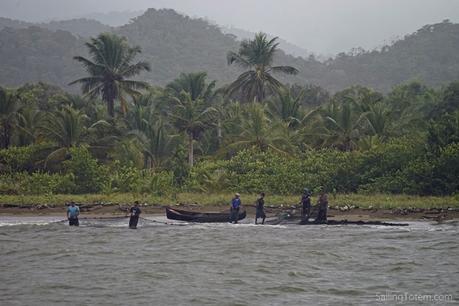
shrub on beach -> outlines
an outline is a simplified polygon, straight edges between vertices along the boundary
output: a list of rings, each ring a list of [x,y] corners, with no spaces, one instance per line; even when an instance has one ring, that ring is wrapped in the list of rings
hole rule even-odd
[[[155,172],[148,170],[141,170],[136,168],[132,165],[122,165],[116,160],[111,167],[106,184],[104,188],[104,193],[117,192],[125,192],[148,193],[156,195],[163,195],[172,193],[174,189],[173,176],[172,172],[165,171]]]
[[[70,174],[63,175],[61,174],[52,174],[44,172],[35,172],[31,174],[24,172],[20,172],[22,173],[7,174],[0,175],[0,194],[21,195],[57,194],[74,193],[75,187],[74,176]]]
[[[70,159],[63,162],[65,173],[73,175],[75,187],[73,191],[75,193],[94,193],[101,192],[108,179],[108,169],[106,166],[99,164],[97,160],[93,157],[86,147],[76,147],[70,149]]]
[[[5,149],[0,150],[0,173],[10,173],[28,171],[26,172],[31,172],[39,170],[50,151],[50,144],[41,144],[39,145],[34,145],[19,147],[12,147]]]
[[[437,152],[428,152],[419,141],[401,138],[367,151],[344,152],[333,150],[312,150],[301,155],[289,156],[272,151],[242,150],[228,160],[202,160],[183,175],[182,182],[178,185],[176,171],[164,169],[154,171],[150,169],[139,169],[131,165],[122,165],[118,160],[105,165],[98,162],[85,147],[71,148],[68,160],[63,162],[62,172],[54,173],[36,171],[31,173],[7,171],[0,175],[0,193],[5,194],[105,193],[148,193],[154,195],[169,195],[179,191],[219,193],[227,191],[253,193],[264,191],[271,194],[290,195],[301,193],[304,187],[315,190],[323,186],[328,192],[349,193],[386,193],[428,195],[446,195],[457,194],[459,190],[459,144],[453,143],[442,148]],[[17,156],[18,161],[24,158]],[[3,156],[10,156],[2,152]]]
[[[312,151],[299,156],[292,157],[272,152],[260,152],[249,150],[241,151],[228,161],[202,161],[193,168],[188,179],[186,187],[190,191],[215,191],[226,190],[255,193],[265,191],[275,194],[298,194],[306,187],[312,190],[323,187],[330,192],[348,193],[352,192],[375,193],[402,193],[426,195],[430,194],[443,195],[453,194],[459,190],[459,184],[456,179],[459,175],[459,144],[452,144],[441,150],[438,155],[428,155],[423,151],[423,147],[417,142],[404,139],[399,139],[373,150],[361,152],[342,152],[331,150]]]

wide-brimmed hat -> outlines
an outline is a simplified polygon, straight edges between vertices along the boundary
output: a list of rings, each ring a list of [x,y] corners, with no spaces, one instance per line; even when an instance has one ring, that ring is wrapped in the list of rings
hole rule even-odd
[[[240,197],[240,194],[239,193],[235,193],[235,196]]]

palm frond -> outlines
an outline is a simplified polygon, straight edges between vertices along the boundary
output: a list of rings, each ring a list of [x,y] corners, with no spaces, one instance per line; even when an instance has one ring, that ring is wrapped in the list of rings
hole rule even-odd
[[[270,68],[272,69],[271,70],[276,73],[282,73],[292,75],[296,75],[299,71],[299,70],[291,66],[275,66]]]

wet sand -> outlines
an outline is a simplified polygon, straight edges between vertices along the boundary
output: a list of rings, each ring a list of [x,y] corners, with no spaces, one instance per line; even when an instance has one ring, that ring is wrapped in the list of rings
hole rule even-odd
[[[438,221],[459,219],[459,208],[405,209],[374,209],[355,208],[337,209],[334,207],[330,207],[328,213],[328,218],[334,220],[344,220],[355,221],[360,220],[364,221],[387,220],[413,220]],[[11,205],[5,204],[0,206],[0,216],[65,216],[66,212],[66,207],[62,205],[48,206],[50,205],[25,206]],[[109,205],[87,204],[79,205],[81,212],[81,217],[116,217],[125,216],[129,208],[129,205]],[[193,211],[206,212],[228,212],[228,206],[219,205],[209,206],[211,205],[202,206],[195,204],[178,204],[171,207]],[[302,210],[298,207],[293,207],[268,206],[264,209],[268,217],[275,217],[282,213],[287,213],[293,216],[300,216]],[[166,206],[158,205],[142,205],[141,207],[143,216],[154,215],[164,215]],[[255,206],[245,206],[243,207],[247,212],[248,218],[254,218],[255,214]]]

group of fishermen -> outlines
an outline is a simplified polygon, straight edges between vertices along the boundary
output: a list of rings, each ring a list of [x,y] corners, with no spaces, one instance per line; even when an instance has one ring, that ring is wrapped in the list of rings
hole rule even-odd
[[[78,217],[80,213],[80,210],[78,206],[72,201],[69,205],[67,209],[67,216],[69,223],[70,226],[79,226],[79,222]],[[136,229],[139,219],[141,212],[138,201],[135,201],[133,206],[129,209],[130,220],[129,221],[129,228],[132,229]]]
[[[316,207],[318,207],[318,211],[316,219],[313,221],[316,223],[325,223],[327,219],[328,200],[327,195],[323,190],[320,190]],[[311,192],[306,188],[305,188],[299,204],[302,205],[302,222],[308,222],[311,215],[312,206],[311,203]],[[230,215],[230,223],[238,223],[240,210],[242,203],[240,194],[237,192],[231,202]],[[256,210],[255,219],[255,224],[258,224],[258,219],[262,219],[261,225],[265,223],[266,216],[264,208],[265,200],[264,202],[265,193],[261,192],[255,203]],[[70,226],[79,226],[79,222],[78,217],[80,213],[79,207],[72,201],[67,209],[67,216]],[[130,218],[129,223],[129,228],[136,229],[141,212],[138,201],[134,201],[134,206],[129,209]]]
[[[316,223],[326,223],[327,219],[328,201],[328,197],[326,193],[321,189],[319,193],[318,201],[316,206],[318,210],[316,218],[314,221]],[[311,217],[311,212],[312,208],[311,199],[312,194],[308,188],[304,188],[300,203],[299,203],[302,207],[302,222],[309,222],[309,218]],[[242,204],[239,193],[236,193],[234,197],[231,202],[230,213],[230,223],[238,223],[240,209]],[[255,224],[258,224],[258,219],[261,218],[262,220],[261,224],[264,224],[266,217],[264,209],[264,203],[265,193],[261,192],[255,203],[256,210],[255,219]]]

